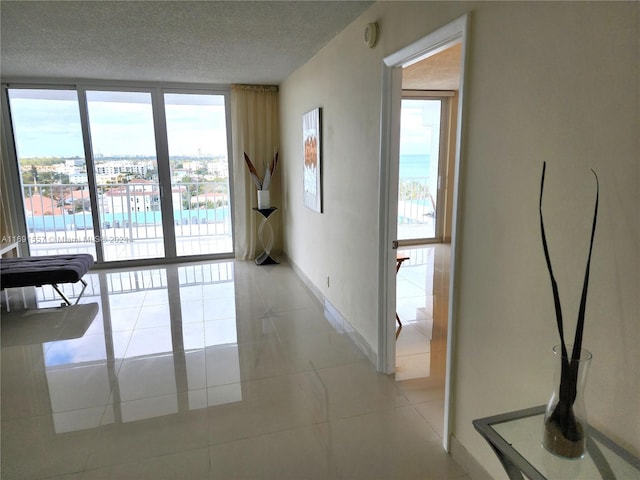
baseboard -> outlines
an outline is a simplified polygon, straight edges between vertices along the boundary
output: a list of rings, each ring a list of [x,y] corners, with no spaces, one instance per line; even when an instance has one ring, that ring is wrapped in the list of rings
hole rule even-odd
[[[377,365],[377,355],[363,337],[342,315],[325,297],[324,303],[325,309],[325,316],[329,321],[338,331],[342,331],[348,335],[349,337],[362,353],[365,354],[374,367]]]
[[[367,357],[375,368],[377,365],[377,354],[371,347],[365,339],[349,322],[341,313],[338,309],[334,307],[331,303],[310,279],[304,273],[295,262],[293,262],[284,252],[280,258],[285,259],[295,273],[307,288],[316,298],[324,308],[325,317],[337,331],[347,334],[348,336],[363,354]]]
[[[484,468],[455,437],[456,436],[451,435],[450,440],[450,453],[452,457],[468,474],[472,480],[494,480]]]

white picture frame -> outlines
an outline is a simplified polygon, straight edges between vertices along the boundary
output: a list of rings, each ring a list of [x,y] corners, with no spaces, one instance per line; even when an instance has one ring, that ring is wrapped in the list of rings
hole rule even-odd
[[[317,212],[322,213],[322,157],[321,153],[322,149],[321,132],[321,108],[318,107],[308,112],[303,115],[303,202],[305,207]]]

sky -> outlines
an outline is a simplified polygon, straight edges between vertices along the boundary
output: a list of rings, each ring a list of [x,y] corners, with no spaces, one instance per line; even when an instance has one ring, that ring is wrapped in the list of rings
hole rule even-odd
[[[66,90],[22,90],[10,89],[10,106],[19,158],[42,157],[84,157],[84,152],[77,92]],[[87,91],[87,96],[91,142],[95,156],[156,156],[151,96],[148,92],[98,92]],[[226,142],[224,96],[214,95],[165,94],[165,106],[170,156],[226,155]]]
[[[19,158],[44,157],[84,157],[84,153],[77,91],[72,90],[9,89],[11,112]],[[88,112],[92,148],[95,156],[156,156],[151,99],[151,94],[146,92],[87,91]],[[168,139],[170,156],[196,156],[204,155],[227,156],[224,99],[223,95],[210,95],[166,93],[164,97]],[[437,137],[437,130],[431,126],[439,124],[439,101],[403,100],[401,145],[401,155],[423,155],[432,153],[432,136]]]
[[[437,147],[440,118],[440,101],[431,101],[404,99],[402,100],[401,121],[400,155],[429,155],[434,147]]]

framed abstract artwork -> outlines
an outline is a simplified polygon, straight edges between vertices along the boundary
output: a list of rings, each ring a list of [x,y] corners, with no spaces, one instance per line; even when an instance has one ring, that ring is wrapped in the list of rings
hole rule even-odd
[[[321,108],[316,108],[303,115],[303,201],[304,205],[312,210],[322,213],[322,172],[321,139]]]

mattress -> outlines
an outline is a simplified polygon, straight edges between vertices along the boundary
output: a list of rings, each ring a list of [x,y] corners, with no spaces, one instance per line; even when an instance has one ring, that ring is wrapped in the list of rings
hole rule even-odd
[[[78,282],[95,262],[91,254],[68,254],[47,256],[16,258],[6,258],[0,259],[0,289],[30,286],[38,286],[62,283],[73,283]]]

